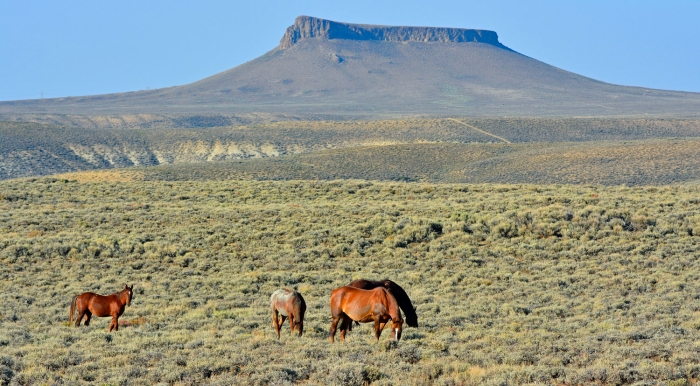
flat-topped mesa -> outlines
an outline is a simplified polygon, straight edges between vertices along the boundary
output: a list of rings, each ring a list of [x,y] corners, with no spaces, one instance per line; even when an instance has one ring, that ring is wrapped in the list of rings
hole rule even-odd
[[[296,17],[295,23],[287,29],[280,43],[279,49],[285,49],[304,39],[310,38],[360,40],[374,40],[396,42],[477,42],[489,44],[505,49],[509,49],[500,43],[496,32],[485,30],[433,27],[412,27],[367,25],[343,23],[307,16]]]

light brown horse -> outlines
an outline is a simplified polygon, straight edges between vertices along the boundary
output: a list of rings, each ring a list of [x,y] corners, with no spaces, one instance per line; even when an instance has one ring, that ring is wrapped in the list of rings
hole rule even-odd
[[[300,337],[303,335],[303,326],[304,316],[306,309],[306,304],[304,299],[300,293],[295,290],[283,289],[277,289],[271,296],[270,303],[272,314],[273,324],[279,339],[281,327],[287,317],[289,318],[290,328],[290,335],[296,328]]]
[[[378,281],[363,279],[358,279],[348,284],[348,286],[367,290],[379,287],[384,287],[394,296],[404,314],[406,324],[411,327],[418,327],[418,320],[415,307],[413,306],[411,301],[404,289],[393,281],[386,279]]]
[[[382,331],[390,319],[392,323],[392,339],[397,340],[401,339],[403,321],[397,301],[385,287],[378,287],[371,290],[365,290],[348,286],[344,286],[331,291],[330,303],[332,320],[330,332],[330,339],[333,344],[338,322],[342,323],[340,337],[342,342],[353,321],[364,323],[374,322],[375,337],[378,341]]]
[[[130,306],[133,295],[133,286],[125,285],[124,289],[119,292],[105,296],[88,292],[75,296],[72,300],[70,308],[70,323],[72,323],[76,310],[78,314],[75,327],[79,327],[83,316],[87,316],[84,325],[88,327],[91,316],[104,317],[111,316],[112,320],[109,326],[108,333],[113,330],[118,331],[118,319],[124,311],[126,305]]]

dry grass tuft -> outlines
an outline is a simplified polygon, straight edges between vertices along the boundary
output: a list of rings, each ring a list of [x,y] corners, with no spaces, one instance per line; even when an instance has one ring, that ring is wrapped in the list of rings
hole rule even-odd
[[[144,181],[144,174],[143,170],[135,169],[118,169],[116,170],[98,170],[66,173],[54,175],[53,177],[62,179],[73,180],[81,183],[94,182],[127,182]]]

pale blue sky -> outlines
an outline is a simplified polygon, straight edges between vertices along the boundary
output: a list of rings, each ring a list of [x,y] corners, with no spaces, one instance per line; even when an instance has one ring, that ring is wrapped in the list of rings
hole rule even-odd
[[[124,0],[56,1],[50,0],[0,1],[0,100],[28,99],[113,93],[186,84],[244,63],[274,48],[297,15],[309,15],[338,21],[368,24],[430,26],[487,29],[497,31],[502,43],[518,52],[566,70],[615,84],[700,92],[700,1],[661,2],[657,1],[406,1],[354,0],[341,3],[329,1],[172,1]]]

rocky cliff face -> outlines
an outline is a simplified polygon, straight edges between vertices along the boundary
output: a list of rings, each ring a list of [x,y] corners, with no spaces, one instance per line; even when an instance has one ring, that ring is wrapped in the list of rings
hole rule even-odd
[[[290,47],[300,40],[311,38],[359,40],[374,40],[396,42],[477,42],[489,44],[506,49],[498,40],[497,32],[485,30],[451,28],[425,27],[380,26],[372,25],[348,24],[307,16],[301,16],[296,19],[294,24],[288,28],[280,43],[279,49],[285,49]]]

